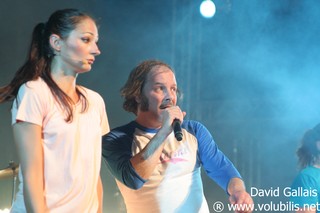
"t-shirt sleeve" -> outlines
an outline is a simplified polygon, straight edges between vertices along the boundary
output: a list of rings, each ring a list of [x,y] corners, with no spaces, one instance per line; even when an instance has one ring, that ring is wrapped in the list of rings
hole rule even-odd
[[[28,83],[27,84],[23,84],[20,88],[18,92],[17,98],[14,100],[11,112],[12,112],[12,125],[20,121],[28,122],[42,126],[43,119],[44,117],[45,101],[43,100],[46,96],[43,94],[41,94],[41,88],[37,88],[32,85],[29,86]]]
[[[102,135],[103,135],[107,134],[110,130],[107,114],[106,109],[105,103],[101,96],[99,96],[100,98],[101,103],[100,106],[101,123]]]
[[[317,180],[313,177],[311,175],[300,173],[295,179],[291,187],[291,191],[295,191],[298,193],[292,193],[291,200],[294,204],[302,208],[306,205],[310,205],[315,204],[318,202],[318,194],[317,189],[319,180]]]
[[[219,149],[212,136],[205,126],[198,122],[193,123],[195,130],[195,134],[198,141],[198,145],[199,153],[198,151],[199,158],[204,169],[209,177],[215,181],[219,186],[227,192],[228,183],[231,179],[236,177],[241,178],[241,176],[230,160],[225,156],[223,152]]]
[[[137,174],[130,161],[132,157],[131,148],[131,144],[132,138],[125,133],[117,130],[113,130],[107,134],[103,136],[102,149],[102,154],[105,160],[107,166],[109,170],[116,179],[128,187],[132,189],[138,189],[142,187],[146,181]]]

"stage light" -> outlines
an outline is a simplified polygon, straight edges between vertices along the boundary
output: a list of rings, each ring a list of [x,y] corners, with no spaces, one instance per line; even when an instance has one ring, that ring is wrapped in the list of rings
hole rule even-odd
[[[205,0],[201,3],[200,8],[200,12],[203,17],[208,18],[212,18],[214,15],[216,11],[216,8],[214,2],[210,0]]]

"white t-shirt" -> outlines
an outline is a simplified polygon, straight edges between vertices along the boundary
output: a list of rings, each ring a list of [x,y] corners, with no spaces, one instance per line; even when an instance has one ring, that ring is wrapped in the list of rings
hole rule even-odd
[[[100,174],[101,158],[101,136],[110,131],[103,98],[97,93],[81,86],[81,91],[86,97],[89,104],[89,109],[81,114],[82,106],[81,101],[76,105],[73,120],[70,124],[65,121],[66,115],[61,108],[55,99],[46,83],[40,77],[37,80],[28,82],[20,87],[17,99],[13,102],[12,113],[12,124],[16,124],[17,120],[36,124],[42,127],[42,142],[44,158],[44,191],[46,203],[52,213],[76,212],[89,213],[97,211],[99,204],[97,193],[97,185]],[[19,176],[20,183],[19,189],[16,195],[16,199],[12,207],[11,212],[26,212],[23,197],[23,177],[20,169]]]
[[[110,171],[115,178],[126,205],[127,213],[134,213],[210,213],[210,208],[208,205],[204,194],[201,173],[202,170],[223,189],[227,192],[229,181],[233,178],[241,178],[239,173],[229,159],[220,151],[211,134],[205,126],[199,122],[190,120],[184,120],[181,125],[183,136],[182,141],[177,141],[173,132],[166,138],[159,160],[152,173],[147,179],[143,179],[134,168],[131,163],[132,156],[134,156],[141,152],[159,130],[142,126],[135,121],[113,129],[107,134],[103,136],[102,152],[107,166]]]

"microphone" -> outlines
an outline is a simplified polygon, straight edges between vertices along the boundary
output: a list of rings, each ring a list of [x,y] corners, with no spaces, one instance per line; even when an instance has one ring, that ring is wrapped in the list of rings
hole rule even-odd
[[[82,63],[84,65],[85,65],[89,64],[87,60],[84,59],[79,62]]]
[[[175,137],[178,141],[181,141],[183,137],[181,126],[181,121],[178,119],[174,119],[172,125]]]
[[[89,65],[89,63],[87,59],[82,59],[74,57],[67,56],[63,56],[67,58],[68,58],[73,61],[79,64],[84,65]]]
[[[72,60],[82,65],[88,65],[89,64],[87,60],[83,59],[84,60],[71,58]]]

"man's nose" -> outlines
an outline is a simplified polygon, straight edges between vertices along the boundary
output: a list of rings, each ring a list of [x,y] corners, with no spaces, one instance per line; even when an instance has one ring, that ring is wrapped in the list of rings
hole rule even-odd
[[[174,100],[175,94],[174,92],[170,90],[166,90],[166,94],[165,99],[166,101],[170,101]]]

